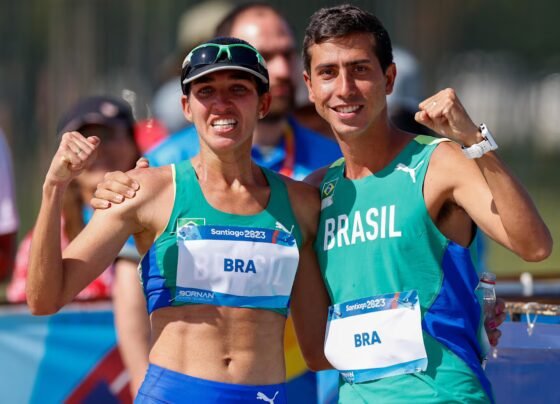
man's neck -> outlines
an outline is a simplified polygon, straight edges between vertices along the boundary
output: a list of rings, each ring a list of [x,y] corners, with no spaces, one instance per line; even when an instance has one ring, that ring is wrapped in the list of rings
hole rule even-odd
[[[353,136],[352,135],[344,137],[337,136],[338,141],[346,163],[346,177],[350,179],[358,179],[372,174],[378,172],[387,166],[400,152],[412,137],[408,134],[391,125],[388,120],[379,123],[364,133]]]
[[[288,124],[287,118],[273,121],[260,120],[256,126],[253,138],[253,145],[263,147],[273,147],[279,144],[284,135],[286,125]]]

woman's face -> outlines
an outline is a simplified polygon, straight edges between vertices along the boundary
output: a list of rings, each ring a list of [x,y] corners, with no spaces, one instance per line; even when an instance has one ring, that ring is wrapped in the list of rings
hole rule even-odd
[[[250,74],[234,70],[226,70],[208,74],[192,82],[189,95],[183,98],[184,115],[195,124],[202,143],[206,144],[214,151],[234,149],[242,145],[251,145],[253,132],[258,120],[266,115],[270,106],[270,95],[267,93],[261,96],[258,95],[255,79]]]
[[[120,126],[112,127],[94,124],[96,125],[86,125],[80,129],[80,133],[87,137],[97,135],[101,141],[95,161],[76,179],[80,185],[86,187],[91,190],[95,189],[98,183],[102,181],[105,173],[112,171],[127,171],[134,167],[136,159],[138,158],[138,151],[133,139],[124,126]]]

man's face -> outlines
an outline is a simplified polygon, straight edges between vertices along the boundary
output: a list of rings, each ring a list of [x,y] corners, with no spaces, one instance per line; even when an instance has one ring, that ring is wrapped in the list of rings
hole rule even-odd
[[[274,11],[264,8],[249,9],[239,16],[232,27],[230,35],[245,40],[254,46],[262,55],[267,63],[272,101],[270,112],[264,119],[273,121],[283,119],[293,109],[295,90],[295,75],[296,51],[294,38],[287,24]]]
[[[382,119],[386,119],[386,97],[392,90],[396,72],[395,66],[391,65],[384,73],[373,50],[373,38],[370,34],[358,33],[312,45],[308,50],[311,57],[310,72],[303,74],[308,87],[310,100],[314,102],[318,113],[328,122],[335,133],[340,136],[357,135],[366,131]]]

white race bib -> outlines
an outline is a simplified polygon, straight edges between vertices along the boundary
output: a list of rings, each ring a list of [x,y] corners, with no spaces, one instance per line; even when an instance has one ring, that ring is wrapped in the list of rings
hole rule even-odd
[[[346,302],[334,305],[329,308],[329,317],[324,348],[326,357],[348,383],[358,383],[401,374],[423,371],[427,366],[427,357],[423,341],[420,308],[417,290],[376,296]]]
[[[243,307],[286,308],[288,303],[299,260],[299,251],[294,237],[285,231],[261,228],[186,224],[178,227],[177,235],[178,249],[178,262],[176,282],[177,290],[175,300],[185,302],[210,304],[226,306]]]

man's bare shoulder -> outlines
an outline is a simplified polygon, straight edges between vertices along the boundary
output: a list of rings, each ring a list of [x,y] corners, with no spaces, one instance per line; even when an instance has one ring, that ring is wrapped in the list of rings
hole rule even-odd
[[[429,210],[434,219],[440,216],[441,210],[444,206],[451,207],[462,206],[458,200],[458,193],[462,190],[469,190],[469,192],[480,192],[482,186],[484,186],[484,180],[477,166],[476,162],[465,157],[461,149],[461,146],[454,142],[446,141],[438,144],[431,157],[424,184],[424,197]]]
[[[472,160],[466,158],[461,149],[460,145],[451,141],[445,141],[438,144],[431,157],[430,162],[429,174],[433,179],[437,179],[451,185],[467,179],[472,170],[477,170],[476,163]]]
[[[444,156],[451,153],[454,154],[460,154],[466,161],[466,158],[461,151],[461,147],[458,143],[445,139],[442,140],[444,141],[438,141],[437,144],[436,148],[434,152],[434,156],[438,155],[439,154],[443,154]]]

